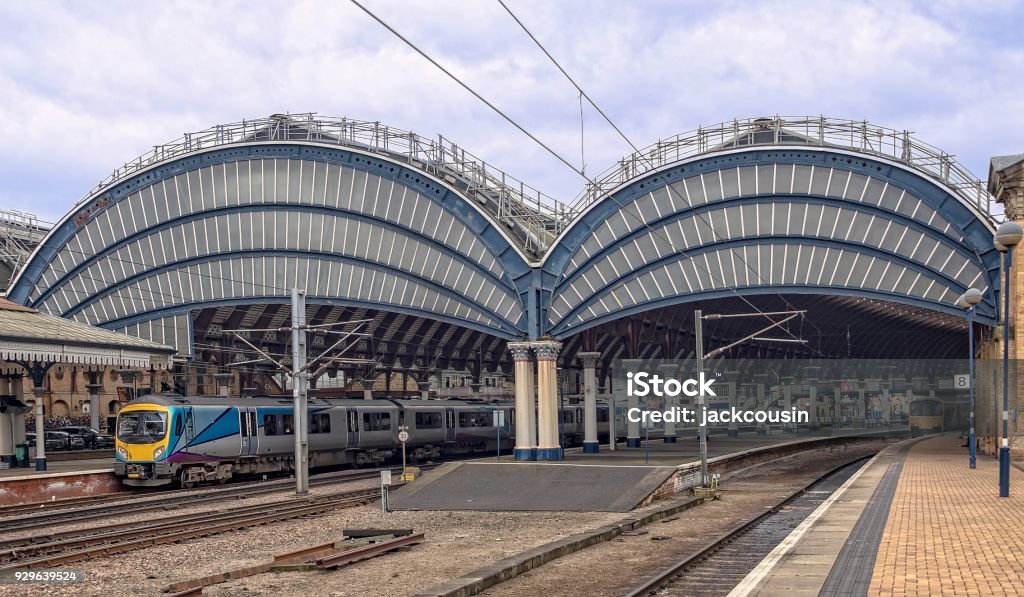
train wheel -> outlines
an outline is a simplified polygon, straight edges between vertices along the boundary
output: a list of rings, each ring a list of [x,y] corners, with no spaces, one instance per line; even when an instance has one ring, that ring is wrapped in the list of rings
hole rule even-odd
[[[179,475],[179,484],[181,488],[186,489],[190,489],[195,487],[196,483],[190,480],[186,480],[187,476],[188,468],[183,468]]]

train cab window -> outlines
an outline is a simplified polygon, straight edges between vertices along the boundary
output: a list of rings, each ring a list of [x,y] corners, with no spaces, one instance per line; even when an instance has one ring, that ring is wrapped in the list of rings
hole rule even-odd
[[[278,423],[277,416],[273,415],[264,415],[263,419],[264,427],[264,434],[267,436],[277,435],[279,433],[278,428]]]
[[[363,427],[364,431],[387,431],[391,429],[391,420],[390,413],[386,412],[381,413],[363,413]]]
[[[293,415],[289,415],[285,414],[287,415],[283,415],[283,423],[282,427],[284,435],[290,435],[294,434],[294,420]]]
[[[174,431],[175,435],[180,436],[183,430],[183,413],[174,413],[173,417],[174,423]]]
[[[442,417],[440,412],[417,412],[415,415],[415,423],[416,429],[440,429],[442,426]]]

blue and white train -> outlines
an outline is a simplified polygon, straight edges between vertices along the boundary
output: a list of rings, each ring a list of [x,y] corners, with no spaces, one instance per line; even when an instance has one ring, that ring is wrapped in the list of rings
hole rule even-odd
[[[209,397],[184,397],[176,395],[146,395],[127,404],[117,415],[115,474],[130,486],[156,486],[177,483],[186,488],[202,482],[224,482],[235,476],[289,471],[294,469],[293,401],[288,395],[247,398]],[[503,411],[510,432],[502,434],[502,449],[514,447],[515,409],[512,402],[477,402],[445,400],[372,400],[309,398],[308,408],[309,467],[378,465],[400,456],[399,427],[408,427],[407,455],[412,462],[495,449],[498,441],[493,422],[496,410]],[[576,404],[563,407],[561,427],[566,446],[581,444],[583,436],[583,405]],[[603,440],[608,434],[608,406],[598,404],[598,433]]]

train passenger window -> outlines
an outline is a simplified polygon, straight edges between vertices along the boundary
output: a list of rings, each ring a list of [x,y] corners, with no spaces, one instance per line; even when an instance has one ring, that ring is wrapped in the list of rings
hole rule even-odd
[[[282,427],[284,435],[290,435],[294,434],[294,422],[293,415],[289,415],[285,414],[287,415],[283,415],[283,423]]]
[[[264,434],[267,436],[277,435],[279,433],[278,429],[278,425],[277,416],[273,415],[264,415]]]
[[[391,429],[391,422],[390,413],[386,412],[381,413],[364,413],[363,418],[363,425],[364,431],[386,431]]]
[[[347,411],[348,416],[347,420],[348,424],[348,432],[353,433],[358,432],[358,413],[354,411]]]
[[[608,412],[607,408],[599,408],[597,411],[597,422],[601,423],[602,422],[607,423],[609,419]]]
[[[309,434],[316,434],[320,433],[319,415],[315,414],[311,414],[309,417]]]
[[[174,413],[174,431],[175,435],[180,436],[183,430],[183,418],[182,413]]]
[[[492,416],[490,412],[461,412],[459,415],[459,427],[485,427],[492,426]]]
[[[415,415],[415,423],[416,429],[440,429],[442,426],[442,420],[441,413],[435,412],[417,412]]]
[[[331,429],[330,420],[330,415],[325,413],[318,415],[320,419],[320,429],[321,433],[330,433]]]

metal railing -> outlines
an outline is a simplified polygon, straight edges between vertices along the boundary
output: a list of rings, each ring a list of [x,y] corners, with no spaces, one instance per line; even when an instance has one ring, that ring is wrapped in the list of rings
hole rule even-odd
[[[153,165],[193,152],[227,145],[261,141],[302,141],[332,144],[382,155],[438,177],[459,188],[481,204],[520,239],[526,249],[539,254],[544,252],[570,218],[565,205],[467,152],[456,144],[440,135],[429,138],[374,122],[319,116],[313,113],[279,115],[215,126],[205,130],[186,134],[171,142],[156,146],[150,151],[120,166],[92,189],[78,205],[94,197],[103,189]]]
[[[572,203],[569,213],[577,213],[620,185],[646,173],[693,156],[755,145],[783,145],[829,147],[848,150],[897,161],[943,183],[996,222],[1003,219],[1002,208],[987,191],[986,185],[954,160],[953,156],[913,137],[911,132],[885,128],[867,122],[820,117],[798,117],[777,116],[769,118],[753,118],[726,122],[704,127],[661,140],[623,159],[594,179]]]
[[[36,246],[40,243],[52,226],[52,223],[40,220],[36,215],[11,209],[0,209],[0,259],[16,272],[25,263]]]

